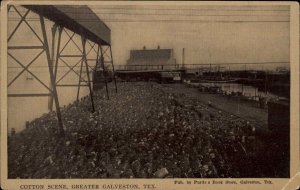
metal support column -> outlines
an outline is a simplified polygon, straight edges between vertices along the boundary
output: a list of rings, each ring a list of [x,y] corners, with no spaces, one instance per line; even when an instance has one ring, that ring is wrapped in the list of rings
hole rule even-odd
[[[85,48],[86,44],[86,38],[82,36],[81,38],[82,40],[83,54],[81,55],[83,55],[82,59],[85,63],[87,76],[88,80],[88,85],[90,93],[90,97],[92,106],[92,112],[95,112],[95,110],[93,96],[93,92],[91,87],[91,83],[89,71],[89,67],[87,62],[86,47]]]
[[[81,60],[80,70],[79,74],[79,78],[77,92],[77,97],[76,99],[78,102],[79,98],[80,89],[81,83],[82,71],[83,61],[83,57]]]
[[[58,119],[58,123],[59,133],[64,136],[64,132],[62,118],[60,110],[59,102],[56,88],[56,84],[53,71],[53,66],[51,60],[49,47],[47,37],[45,26],[44,19],[41,15],[39,15],[40,21],[43,37],[44,42],[43,43],[45,52],[46,52],[47,61],[50,77],[51,84],[53,89],[52,91],[52,95],[54,99],[56,110],[57,117]]]
[[[60,53],[60,49],[61,41],[62,32],[64,28],[62,26],[58,26],[59,35],[58,36],[58,40],[57,49],[55,63],[55,73],[54,71],[55,78],[56,80],[57,75],[58,65]]]
[[[54,65],[54,77],[56,83],[56,78],[57,74],[58,66],[59,53],[61,41],[61,36],[63,27],[60,26],[55,23],[52,28],[52,42],[51,53],[51,57],[52,65]],[[52,111],[53,109],[53,98],[51,95],[49,103],[49,110]],[[55,53],[55,41],[57,30],[58,28],[58,33],[57,48]],[[51,89],[53,89],[52,86]],[[51,83],[51,81],[49,82]],[[49,85],[51,86],[51,84]]]
[[[55,54],[54,56],[55,39],[56,37],[57,25],[55,24],[54,23],[51,29],[52,35],[51,52],[51,56],[52,66],[53,64],[54,58]],[[48,108],[51,112],[53,109],[53,96],[50,96],[49,99],[48,104]],[[53,91],[52,85],[51,87],[51,80],[50,82],[50,87]]]
[[[101,60],[100,58],[101,62],[101,63],[103,71],[103,75],[105,79],[106,91],[107,95],[107,99],[109,99],[109,95],[108,90],[107,80],[105,74],[104,60],[104,56],[102,47],[103,46],[99,45],[100,46]]]
[[[115,72],[113,60],[112,49],[111,50],[111,45],[109,45],[111,60],[111,61],[113,72],[113,77],[115,86],[115,90],[117,94],[117,85],[116,81]]]
[[[94,70],[97,71],[99,62],[99,58],[100,46],[98,45],[96,57],[96,64]]]

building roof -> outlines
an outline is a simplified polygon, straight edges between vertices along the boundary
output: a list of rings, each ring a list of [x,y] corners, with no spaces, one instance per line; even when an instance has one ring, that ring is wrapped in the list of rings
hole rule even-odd
[[[131,50],[130,55],[130,59],[128,59],[132,61],[139,60],[137,61],[147,60],[151,61],[152,60],[167,60],[171,59],[173,55],[172,54],[172,49],[151,49],[147,50]]]
[[[67,5],[23,5],[27,8],[36,13],[45,17],[50,20],[55,22],[60,25],[67,28],[72,31],[80,35],[84,36],[88,39],[96,43],[103,45],[111,45],[111,32],[109,28],[104,22],[100,20],[98,16],[86,5],[75,6]]]

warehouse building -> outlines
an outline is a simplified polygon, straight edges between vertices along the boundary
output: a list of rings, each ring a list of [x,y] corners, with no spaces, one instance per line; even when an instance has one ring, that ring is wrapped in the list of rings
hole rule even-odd
[[[131,50],[130,53],[130,57],[127,61],[127,65],[128,69],[133,70],[157,70],[172,69],[176,66],[176,60],[174,57],[173,49],[160,49],[159,45],[156,49],[148,49],[144,46],[145,47],[141,50]]]

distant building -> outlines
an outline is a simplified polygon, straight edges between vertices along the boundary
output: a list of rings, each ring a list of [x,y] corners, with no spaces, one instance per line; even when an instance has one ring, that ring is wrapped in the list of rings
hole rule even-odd
[[[130,57],[127,61],[127,68],[130,70],[153,70],[168,69],[172,69],[174,68],[176,64],[176,60],[174,57],[173,49],[162,49],[161,50],[159,45],[157,49],[146,49],[146,47],[143,48],[143,50],[131,50],[130,53]]]
[[[289,71],[286,67],[280,66],[278,67],[276,67],[276,71],[279,72],[288,72]]]

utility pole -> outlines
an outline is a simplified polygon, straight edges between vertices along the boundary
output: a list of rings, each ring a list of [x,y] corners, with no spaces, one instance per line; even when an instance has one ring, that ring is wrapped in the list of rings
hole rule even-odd
[[[265,94],[267,97],[268,89],[268,74],[266,69],[265,71]]]
[[[212,70],[211,59],[211,53],[209,48],[209,60],[210,64],[209,77],[211,80],[211,76],[212,72],[211,74]]]
[[[184,64],[185,54],[185,48],[183,48],[182,51],[182,68],[184,68]]]

